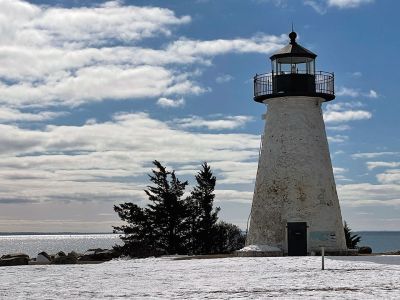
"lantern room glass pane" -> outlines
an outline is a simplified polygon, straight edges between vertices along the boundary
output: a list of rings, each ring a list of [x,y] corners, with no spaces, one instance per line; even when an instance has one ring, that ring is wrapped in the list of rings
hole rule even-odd
[[[304,57],[285,57],[283,58],[278,58],[272,61],[272,72],[277,75],[284,74],[310,74],[315,75],[315,60],[310,58]]]

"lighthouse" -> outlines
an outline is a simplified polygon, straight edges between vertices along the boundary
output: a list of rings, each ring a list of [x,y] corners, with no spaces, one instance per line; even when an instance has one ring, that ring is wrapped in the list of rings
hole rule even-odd
[[[296,43],[297,34],[292,31],[289,35],[290,43],[271,56],[272,72],[254,76],[254,101],[267,105],[266,121],[258,165],[246,245],[265,254],[299,256],[319,252],[322,246],[328,252],[339,254],[345,253],[347,249],[345,241],[341,212],[337,193],[321,107],[323,103],[334,99],[334,73],[316,71],[315,62],[317,55]]]

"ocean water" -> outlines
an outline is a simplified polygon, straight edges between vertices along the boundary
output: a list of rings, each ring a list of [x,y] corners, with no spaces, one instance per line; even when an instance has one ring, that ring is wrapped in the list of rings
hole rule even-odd
[[[361,240],[358,246],[370,246],[374,253],[378,253],[396,251],[400,251],[400,231],[359,231],[361,232],[354,232],[360,236],[361,236]]]
[[[74,251],[82,253],[91,248],[104,248],[109,249],[116,244],[121,244],[118,234],[51,234],[7,235],[0,235],[0,256],[4,254],[20,252],[27,254],[35,258],[37,254],[42,251],[52,254],[62,251],[67,252]],[[360,246],[366,245],[371,247],[374,253],[388,252],[393,251],[400,251],[400,232],[388,231],[365,231],[361,232],[356,232],[361,238]]]
[[[35,234],[29,235],[0,235],[0,256],[9,253],[25,253],[34,258],[40,252],[45,251],[50,254],[54,254],[60,251],[68,252],[73,251],[80,253],[82,253],[91,248],[101,248],[110,249],[113,245],[121,243],[119,235],[115,234],[47,234],[43,235]]]

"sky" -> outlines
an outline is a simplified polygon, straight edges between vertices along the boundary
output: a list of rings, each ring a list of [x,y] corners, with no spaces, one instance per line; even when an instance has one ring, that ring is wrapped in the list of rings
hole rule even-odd
[[[397,91],[399,62],[398,14],[400,2],[385,0],[222,0],[120,1],[0,0],[0,232],[21,231],[62,232],[108,232],[119,222],[112,205],[128,201],[146,205],[145,190],[153,160],[157,160],[190,183],[187,192],[193,187],[194,176],[204,161],[208,162],[217,178],[216,205],[221,207],[220,219],[236,224],[245,229],[251,206],[260,143],[266,106],[252,100],[252,77],[270,71],[270,54],[287,44],[292,21],[300,44],[317,54],[317,70],[335,72],[336,99],[323,105],[324,115],[333,166],[343,217],[353,230],[400,230],[400,140],[398,130],[398,114],[400,107]]]

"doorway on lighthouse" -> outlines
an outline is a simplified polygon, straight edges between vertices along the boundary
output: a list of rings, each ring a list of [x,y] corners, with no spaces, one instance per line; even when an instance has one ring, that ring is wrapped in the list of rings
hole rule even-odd
[[[288,222],[287,224],[288,256],[307,256],[307,222]]]

